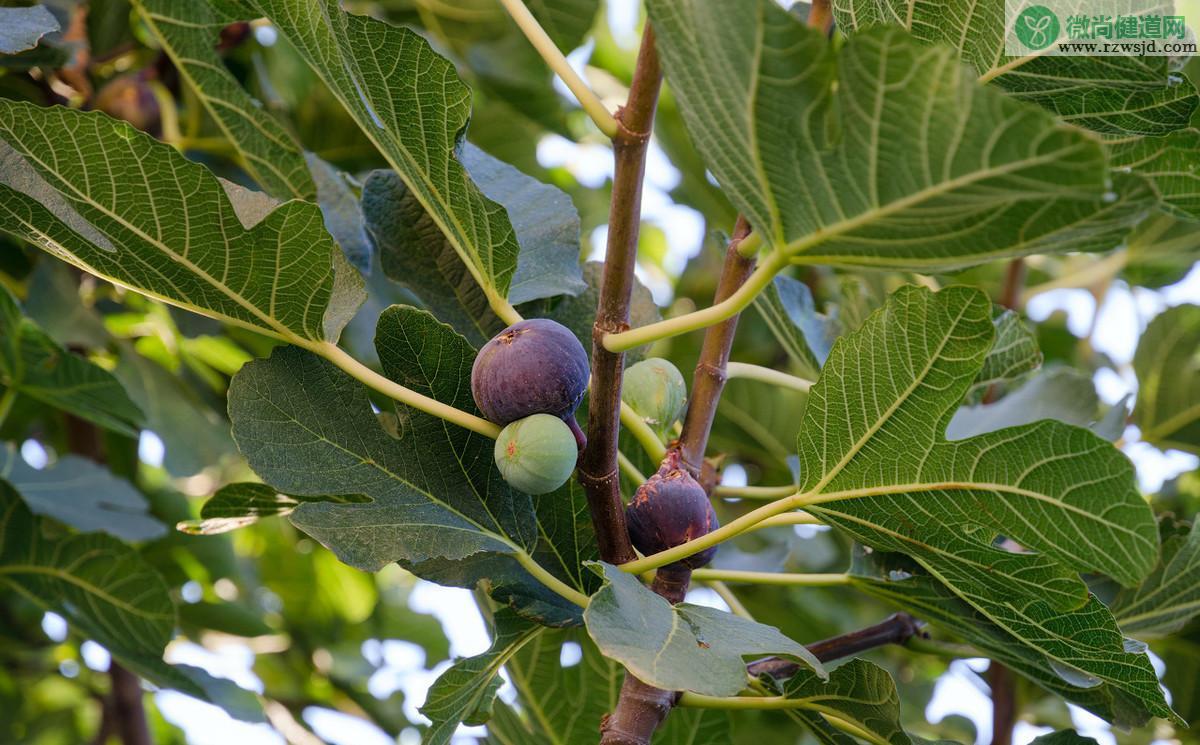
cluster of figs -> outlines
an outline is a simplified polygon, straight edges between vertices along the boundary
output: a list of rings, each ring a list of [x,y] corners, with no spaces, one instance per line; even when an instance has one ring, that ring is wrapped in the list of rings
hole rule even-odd
[[[471,385],[474,401],[485,418],[504,427],[495,443],[494,456],[497,469],[509,485],[528,494],[539,495],[556,490],[569,479],[587,439],[574,416],[588,387],[590,367],[586,351],[571,330],[550,319],[529,319],[513,324],[496,335],[479,351],[472,368]],[[631,541],[640,552],[649,555],[699,537],[718,527],[716,516],[704,489],[680,463],[677,453],[671,450],[658,472],[641,485],[625,510]],[[625,372],[622,399],[662,437],[668,438],[686,403],[686,383],[677,368],[665,359],[651,358],[630,366]],[[681,560],[681,566],[696,568],[709,562],[716,547]]]

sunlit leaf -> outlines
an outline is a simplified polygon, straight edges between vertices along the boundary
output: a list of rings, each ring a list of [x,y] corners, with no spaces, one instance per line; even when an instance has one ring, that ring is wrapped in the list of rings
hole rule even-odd
[[[1179,630],[1200,613],[1200,520],[1190,527],[1185,523],[1177,523],[1169,517],[1163,519],[1162,555],[1159,564],[1140,586],[1121,591],[1110,605],[1123,632],[1142,638],[1161,637]]]

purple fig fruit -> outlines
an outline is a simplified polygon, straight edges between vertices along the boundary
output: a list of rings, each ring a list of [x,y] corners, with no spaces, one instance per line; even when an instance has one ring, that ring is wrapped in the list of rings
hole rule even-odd
[[[582,448],[582,434],[573,416],[586,390],[590,373],[587,353],[572,332],[557,322],[547,319],[529,319],[513,324],[498,334],[480,350],[474,362],[471,378],[472,394],[477,406],[488,420],[503,425],[536,414],[549,414],[564,419]]]
[[[669,459],[658,472],[639,488],[626,510],[626,519],[631,542],[643,555],[650,555],[677,546],[705,535],[718,527],[716,514],[704,490],[690,474]],[[673,563],[692,570],[710,563],[716,552],[716,545]]]

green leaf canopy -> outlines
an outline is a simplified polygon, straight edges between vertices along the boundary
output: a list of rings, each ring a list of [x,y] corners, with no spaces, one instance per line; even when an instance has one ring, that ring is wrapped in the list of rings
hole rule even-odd
[[[1200,454],[1200,305],[1183,305],[1168,310],[1156,317],[1141,336],[1133,363],[1139,382],[1138,398],[1134,410],[1135,422],[1140,429],[1142,439],[1164,449],[1174,448]]]

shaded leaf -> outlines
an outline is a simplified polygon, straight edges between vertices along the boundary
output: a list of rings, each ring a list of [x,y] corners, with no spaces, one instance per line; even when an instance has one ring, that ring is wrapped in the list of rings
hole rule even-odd
[[[1190,527],[1185,523],[1177,523],[1169,518],[1163,518],[1162,554],[1159,564],[1140,586],[1121,591],[1110,605],[1123,632],[1142,638],[1162,637],[1179,630],[1200,613],[1200,521]]]
[[[1081,735],[1074,730],[1062,730],[1039,736],[1031,741],[1030,745],[1097,745],[1097,741],[1091,737],[1086,737]]]
[[[752,655],[781,654],[802,661],[824,677],[822,666],[805,647],[787,638],[776,629],[707,607],[683,603],[672,605],[646,587],[636,578],[611,565],[594,563],[589,565],[605,582],[583,613],[588,632],[604,655],[619,662],[644,683],[669,690],[688,690],[713,696],[733,696],[746,687],[745,657]]]
[[[0,54],[14,54],[34,48],[45,34],[57,31],[61,28],[58,22],[45,6],[40,4],[29,7],[18,7],[0,8]]]
[[[1139,382],[1138,396],[1134,411],[1135,422],[1141,431],[1141,439],[1164,449],[1174,448],[1200,454],[1200,305],[1181,305],[1166,311],[1153,319],[1140,338],[1133,363]]]
[[[306,153],[305,158],[316,185],[317,201],[324,217],[325,227],[340,247],[350,264],[363,274],[370,273],[373,249],[366,228],[359,195],[351,184],[349,175],[339,171],[328,163],[312,153]]]
[[[156,571],[131,548],[104,534],[66,535],[32,514],[9,485],[0,481],[0,586],[64,617],[76,631],[104,646],[122,659],[144,657],[160,661],[163,649],[172,636],[176,615],[165,584]]]
[[[112,374],[87,360],[64,349],[32,321],[22,316],[21,310],[7,289],[0,287],[0,381],[4,386],[49,406],[68,412],[106,428],[130,436],[137,436],[137,426],[142,422],[142,413]]]
[[[1200,230],[1194,221],[1175,218],[1155,211],[1141,222],[1127,238],[1125,264],[1122,277],[1130,283],[1156,289],[1182,280],[1200,259]]]
[[[815,380],[828,354],[831,345],[838,332],[838,324],[832,319],[817,312],[810,289],[802,281],[781,275],[774,278],[771,284],[755,299],[754,304],[775,337],[804,376]]]
[[[380,252],[385,274],[416,294],[438,318],[452,325],[473,343],[480,346],[506,325],[493,313],[486,290],[477,283],[431,217],[394,171],[374,170],[364,186],[363,206],[368,228]],[[484,194],[506,208],[522,249],[507,298],[513,304],[564,294],[577,295],[585,288],[579,264],[579,217],[568,196],[557,188],[531,178],[468,144],[461,152],[460,159]]]
[[[1015,58],[1005,54],[1005,4],[971,0],[949,12],[939,0],[835,0],[833,6],[838,27],[848,34],[881,25],[902,26],[926,44],[948,44],[985,79],[1017,98],[1038,104],[1074,124],[1112,135],[1161,135],[1187,126],[1199,99],[1191,83],[1170,72],[1168,57],[1149,56],[1058,56],[1035,54]]]
[[[543,28],[559,48],[565,51],[570,51],[581,43],[590,29],[600,4],[598,0],[529,0],[526,4]]]
[[[145,497],[125,480],[117,477],[106,469],[83,457],[66,455],[44,469],[34,469],[24,462],[12,444],[0,448],[0,477],[13,486],[30,509],[36,514],[53,518],[85,533],[102,532],[127,541],[144,541],[159,537],[166,532],[166,527],[149,513]]]
[[[1024,254],[1111,249],[1144,210],[1149,191],[1135,176],[1118,179],[1110,195],[1104,152],[1095,139],[993,89],[981,88],[950,48],[922,46],[900,29],[882,28],[855,35],[836,55],[824,38],[769,0],[741,0],[731,3],[656,0],[648,3],[667,74],[696,147],[732,201],[781,256],[799,262],[935,271]]]
[[[963,439],[1009,427],[1029,424],[1042,420],[1054,420],[1087,428],[1098,420],[1100,408],[1100,400],[1090,377],[1074,369],[1060,367],[1044,371],[1030,378],[1021,386],[995,402],[961,407],[954,414],[946,430],[947,437],[952,440]]]
[[[146,27],[169,57],[181,76],[239,154],[241,163],[253,179],[272,195],[282,199],[297,198],[315,202],[317,190],[300,146],[289,131],[255,101],[228,70],[215,48],[222,28],[240,19],[226,15],[210,0],[179,2],[172,0],[133,0]]]
[[[250,525],[263,518],[289,515],[300,502],[280,493],[268,485],[257,483],[233,483],[220,488],[201,508],[200,519],[180,522],[176,527],[186,533],[198,535],[211,535],[226,532]]]
[[[332,341],[361,302],[361,282],[323,228],[320,210],[313,204],[290,200],[263,215],[271,203],[243,201],[245,190],[228,193],[205,167],[187,160],[173,148],[104,115],[0,100],[0,212],[4,229],[93,274],[167,302],[296,343]],[[260,222],[242,223],[242,215],[262,216]]]
[[[531,578],[511,557],[516,552],[534,550],[540,530],[531,497],[510,489],[493,465],[493,440],[441,419],[397,404],[398,429],[388,433],[376,418],[363,387],[321,359],[294,348],[280,348],[269,359],[251,362],[234,378],[229,395],[234,437],[252,467],[270,486],[297,498],[351,493],[371,498],[369,503],[305,502],[294,509],[290,521],[332,550],[344,562],[369,572],[395,561],[428,580],[471,588],[484,579],[492,596],[545,623],[576,623],[579,610]],[[475,353],[466,341],[424,311],[396,305],[380,317],[376,343],[385,374],[398,383],[466,411],[477,412],[470,395],[469,376]]]

